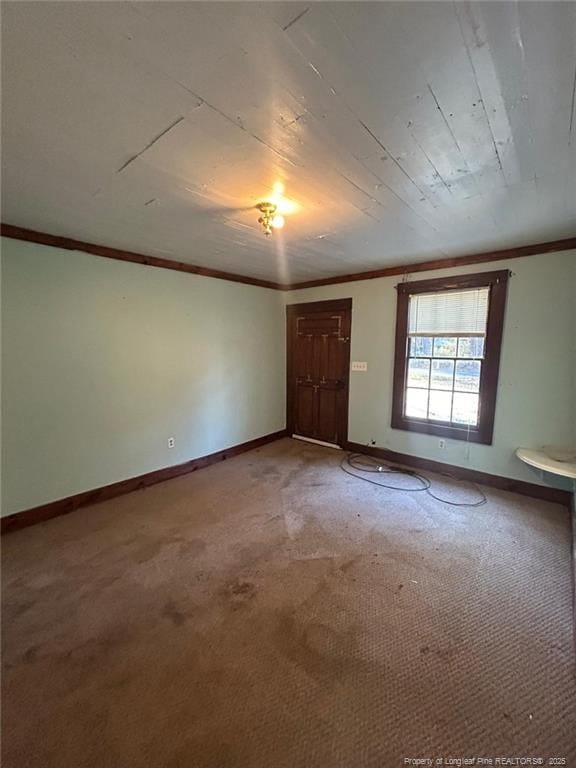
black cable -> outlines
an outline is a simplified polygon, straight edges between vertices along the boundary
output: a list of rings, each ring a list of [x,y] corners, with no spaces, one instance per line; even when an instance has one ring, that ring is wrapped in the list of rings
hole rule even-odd
[[[442,498],[434,494],[431,490],[432,484],[430,480],[424,476],[411,470],[396,466],[387,466],[372,456],[350,453],[342,459],[340,467],[346,474],[374,485],[388,489],[409,492],[425,492],[437,501],[456,507],[479,507],[487,502],[487,498],[480,488],[472,483],[473,487],[481,497],[477,502],[457,502]],[[390,474],[406,475],[418,481],[421,486],[414,488],[397,486],[377,481],[356,473],[350,470],[367,473]]]
[[[431,486],[430,481],[417,473],[412,471],[394,468],[384,468],[382,464],[372,457],[359,454],[349,454],[341,461],[341,467],[345,473],[357,478],[378,486],[394,490],[405,491],[414,491],[416,492],[425,491]],[[352,472],[346,468],[346,464],[351,468],[359,471],[368,472],[372,472],[380,474],[403,474],[416,478],[421,484],[418,488],[408,488],[405,486],[397,486],[375,481]],[[367,464],[363,464],[361,460],[369,460]]]

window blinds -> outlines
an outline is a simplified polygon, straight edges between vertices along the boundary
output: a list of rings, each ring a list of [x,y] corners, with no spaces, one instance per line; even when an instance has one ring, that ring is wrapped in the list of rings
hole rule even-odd
[[[486,328],[489,294],[489,287],[483,287],[474,289],[447,291],[411,295],[409,301],[409,313],[408,334],[421,336],[436,335],[452,336],[485,334]]]

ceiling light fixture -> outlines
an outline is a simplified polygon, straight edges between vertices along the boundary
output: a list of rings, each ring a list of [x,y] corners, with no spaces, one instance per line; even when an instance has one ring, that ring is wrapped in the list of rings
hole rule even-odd
[[[265,201],[258,203],[255,207],[260,211],[261,215],[258,221],[262,226],[266,236],[271,235],[275,229],[282,229],[285,224],[285,216],[288,216],[298,211],[300,206],[294,201],[284,197],[284,184],[281,182],[276,182],[273,186],[272,192]]]
[[[265,235],[271,235],[274,229],[279,229],[283,227],[285,222],[283,216],[276,213],[278,206],[272,202],[261,202],[256,207],[262,214],[258,221],[262,225]]]

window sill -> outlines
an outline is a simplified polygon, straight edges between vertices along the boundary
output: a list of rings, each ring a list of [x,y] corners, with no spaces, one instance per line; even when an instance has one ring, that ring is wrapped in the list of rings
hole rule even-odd
[[[424,434],[434,435],[448,439],[490,445],[492,444],[492,431],[488,435],[487,430],[483,430],[478,427],[468,429],[467,427],[457,427],[453,425],[444,425],[439,423],[401,417],[392,419],[391,428],[396,429]]]

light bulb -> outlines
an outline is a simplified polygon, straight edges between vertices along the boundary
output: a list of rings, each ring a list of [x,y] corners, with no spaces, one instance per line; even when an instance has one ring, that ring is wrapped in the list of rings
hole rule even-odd
[[[272,219],[270,223],[271,227],[275,229],[280,229],[284,227],[285,221],[284,217],[281,215],[275,215]]]

